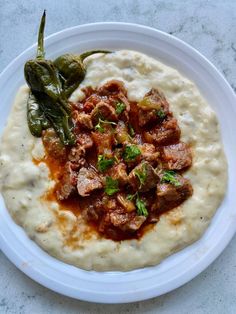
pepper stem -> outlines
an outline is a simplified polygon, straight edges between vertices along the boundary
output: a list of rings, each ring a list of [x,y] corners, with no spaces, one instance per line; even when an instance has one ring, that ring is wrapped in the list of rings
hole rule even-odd
[[[85,58],[86,58],[93,54],[100,53],[110,53],[113,51],[101,50],[91,50],[93,51],[89,51],[84,53],[79,56],[82,62]]]
[[[46,16],[46,11],[45,9],[41,19],[38,35],[38,40],[37,55],[37,59],[44,59],[45,55],[44,48],[44,32]]]

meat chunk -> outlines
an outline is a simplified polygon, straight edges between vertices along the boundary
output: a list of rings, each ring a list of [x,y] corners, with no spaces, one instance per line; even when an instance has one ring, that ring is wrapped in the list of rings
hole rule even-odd
[[[101,100],[101,97],[95,94],[91,94],[93,95],[90,95],[90,97],[88,97],[83,105],[83,108],[86,113],[91,113],[91,112],[95,107]]]
[[[142,216],[133,215],[128,213],[124,213],[120,214],[115,211],[110,214],[110,219],[112,224],[123,231],[136,231],[139,229],[146,219],[146,217]]]
[[[145,221],[146,219],[146,217],[144,216],[139,216],[137,215],[133,217],[134,218],[130,220],[123,228],[123,230],[128,231],[137,231]]]
[[[102,198],[102,207],[104,211],[114,210],[116,209],[118,204],[117,205],[117,201],[116,198],[111,197],[105,194]]]
[[[81,133],[77,135],[77,142],[76,146],[72,147],[68,155],[68,159],[73,163],[74,167],[78,168],[85,165],[86,161],[85,159],[86,151],[86,150],[91,148],[93,145],[93,141],[90,135],[86,133]]]
[[[106,229],[114,227],[119,229],[124,232],[134,232],[138,230],[144,222],[146,218],[147,217],[135,215],[137,214],[133,212],[129,213],[121,211],[123,210],[118,209],[114,211],[112,211],[107,213],[104,219],[105,224],[103,224],[103,228],[105,226]]]
[[[159,177],[154,169],[149,163],[144,161],[134,168],[130,173],[128,177],[129,182],[135,191],[140,190],[138,191],[144,192],[148,191],[153,188],[156,187],[157,182],[159,181]]]
[[[74,165],[74,167],[78,168],[84,165],[85,165],[86,162],[85,157],[85,153],[86,151],[84,147],[80,145],[78,145],[74,147],[73,146],[69,153],[68,158]]]
[[[151,89],[138,104],[139,109],[138,113],[138,117],[139,125],[142,127],[155,122],[161,122],[166,115],[168,114],[169,110],[169,105],[163,94],[161,93],[156,89]]]
[[[78,144],[82,146],[85,150],[91,148],[93,145],[93,140],[91,136],[87,133],[83,133],[81,132],[77,135],[76,136],[76,140]]]
[[[114,143],[114,134],[108,131],[106,133],[94,132],[92,132],[92,138],[96,146],[98,154],[103,154],[107,156],[107,157],[112,156],[112,146]]]
[[[141,151],[141,160],[143,160],[147,161],[153,165],[156,166],[157,162],[158,162],[159,152],[157,152],[155,146],[153,144],[145,143],[143,145],[139,145],[139,147]]]
[[[127,212],[135,211],[136,210],[134,202],[132,200],[128,200],[125,194],[121,193],[118,193],[116,196],[118,202],[125,210]]]
[[[138,104],[139,108],[141,108],[144,110],[157,109],[161,109],[167,114],[169,111],[169,105],[165,97],[161,92],[154,88],[150,90]]]
[[[176,174],[176,179],[179,183],[180,184],[176,185],[169,183],[161,183],[157,185],[158,210],[162,211],[169,210],[178,206],[184,201],[192,195],[193,191],[192,187],[188,179]]]
[[[56,192],[57,197],[59,200],[63,200],[67,199],[70,195],[76,191],[77,177],[77,172],[73,170],[73,165],[71,162],[67,162],[65,165],[60,181],[59,185]]]
[[[128,132],[128,131],[127,127],[123,121],[119,121],[116,127],[115,134],[116,139],[117,143],[122,144],[126,144],[130,142],[131,138]]]
[[[102,181],[100,177],[96,171],[92,168],[88,168],[82,167],[79,171],[77,181],[77,188],[79,195],[84,196],[82,197],[88,196],[95,190],[102,188]]]
[[[43,131],[43,135],[42,138],[44,146],[49,156],[51,156],[56,159],[60,161],[65,161],[67,156],[65,147],[61,142],[54,129],[50,128]]]
[[[116,110],[117,103],[123,103],[125,106],[125,110],[121,113],[118,112],[117,114],[121,120],[122,120],[126,122],[129,120],[129,116],[130,106],[129,102],[127,98],[127,92],[122,81],[116,80],[112,80],[108,82],[98,90],[99,94],[103,97],[107,97],[109,104],[113,106]]]
[[[149,131],[144,132],[144,135],[145,139],[148,143],[152,143],[160,145],[167,145],[172,144],[176,142],[180,139],[180,134],[181,132],[176,119],[172,117],[169,117],[169,118],[159,125],[155,127]]]
[[[116,80],[112,80],[108,82],[101,87],[100,87],[98,91],[100,95],[106,95],[117,94],[121,93],[126,96],[127,94],[126,90],[122,81]]]
[[[155,109],[147,110],[139,109],[138,114],[138,120],[139,126],[143,127],[147,125],[149,125],[153,123],[158,121],[158,119],[157,110]]]
[[[94,197],[92,203],[91,203],[83,209],[82,214],[84,219],[88,220],[86,221],[91,221],[96,222],[102,219],[103,213],[103,202],[101,198],[102,197]]]
[[[88,114],[82,112],[82,113],[77,112],[79,111],[74,111],[73,114],[73,120],[74,120],[76,124],[80,124],[78,125],[86,129],[93,129],[93,125],[92,123],[91,116]]]
[[[104,101],[100,101],[96,106],[91,113],[91,118],[94,126],[99,122],[99,118],[106,121],[117,121],[118,118],[115,110],[113,107]]]
[[[128,181],[127,168],[125,164],[125,163],[120,162],[120,163],[113,166],[109,171],[109,175],[114,179],[119,181],[119,183],[121,186],[127,184]]]
[[[110,220],[111,224],[112,224],[116,227],[120,227],[127,223],[128,222],[130,217],[129,217],[130,215],[128,213],[124,212],[120,212],[119,210],[116,210],[109,213],[109,215]]]
[[[161,155],[161,158],[163,162],[165,168],[172,170],[181,170],[190,166],[191,166],[192,162],[192,156],[191,151],[188,145],[182,142],[180,142],[180,143],[168,146],[163,147]]]

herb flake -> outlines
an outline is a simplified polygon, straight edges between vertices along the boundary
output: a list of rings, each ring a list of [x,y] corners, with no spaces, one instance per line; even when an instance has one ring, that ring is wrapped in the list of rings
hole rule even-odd
[[[166,115],[164,111],[162,110],[164,109],[158,109],[160,110],[156,110],[156,114],[159,118],[164,119]]]
[[[98,158],[97,167],[99,171],[103,172],[105,171],[112,166],[113,166],[114,162],[115,162],[115,158],[107,158],[103,155],[98,155]]]
[[[147,172],[146,165],[144,162],[142,165],[142,169],[138,170],[135,170],[134,172],[137,177],[138,178],[140,183],[140,187],[146,182],[147,176]]]
[[[129,133],[131,137],[134,137],[135,136],[135,132],[134,129],[130,123],[129,123],[128,127],[129,129]]]
[[[129,162],[135,160],[137,156],[139,156],[141,153],[140,148],[139,150],[138,146],[134,145],[127,145],[125,148],[123,155],[124,160],[127,162]]]
[[[127,200],[132,201],[136,195],[136,194],[131,195],[133,194],[128,194],[126,198]]]
[[[126,108],[126,105],[122,102],[118,102],[116,105],[116,112],[117,114],[121,114]]]
[[[118,180],[112,179],[113,178],[109,176],[107,177],[106,178],[105,189],[105,193],[110,196],[111,196],[117,192],[119,191],[118,182]]]
[[[137,212],[139,216],[143,216],[147,217],[148,215],[148,213],[145,202],[141,199],[140,200],[139,194],[136,199],[136,202]]]
[[[100,133],[104,133],[105,129],[103,126],[103,124],[117,125],[115,124],[117,123],[110,121],[104,120],[100,118],[99,118],[98,122],[95,127],[95,130],[99,131]]]
[[[164,171],[161,181],[161,183],[169,183],[177,187],[180,186],[181,186],[181,184],[176,177],[176,175],[177,175],[175,171],[169,170],[165,170],[167,171]]]

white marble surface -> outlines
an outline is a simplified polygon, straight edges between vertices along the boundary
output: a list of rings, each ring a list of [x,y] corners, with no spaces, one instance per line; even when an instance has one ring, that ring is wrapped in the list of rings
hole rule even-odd
[[[28,0],[0,0],[0,72],[16,56],[35,41],[36,37],[38,21],[43,9],[46,8],[48,16],[47,35],[65,28],[79,24],[100,21],[115,21],[134,22],[154,27],[174,35],[195,47],[217,66],[220,71],[225,75],[232,87],[236,90],[236,0],[216,0],[182,1],[168,0],[164,1],[126,0],[121,1],[109,0],[104,1],[94,0],[53,0],[49,1],[43,0],[38,1]],[[201,274],[193,280],[179,289],[160,297],[147,301],[130,304],[116,305],[109,305],[93,304],[75,300],[54,293],[32,281],[14,267],[0,251],[0,313],[32,313],[37,314],[58,313],[159,313],[172,314],[199,313],[236,313],[236,236],[230,244],[217,260]]]

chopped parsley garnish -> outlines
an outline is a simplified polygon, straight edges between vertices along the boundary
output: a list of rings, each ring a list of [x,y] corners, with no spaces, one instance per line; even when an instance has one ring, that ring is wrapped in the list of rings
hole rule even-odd
[[[131,195],[133,194],[128,194],[126,198],[127,200],[132,201],[136,195],[136,194]]]
[[[115,124],[117,123],[110,121],[104,120],[100,118],[99,119],[99,120],[95,127],[95,130],[98,130],[100,133],[104,133],[105,129],[104,130],[103,124],[117,125]]]
[[[100,133],[104,133],[105,130],[103,126],[102,128],[101,121],[100,120],[102,119],[99,119],[99,121],[95,127],[95,130],[99,131]]]
[[[162,110],[164,109],[158,109],[160,110],[156,110],[156,114],[159,118],[164,119],[166,115],[164,111]]]
[[[127,145],[125,148],[123,155],[124,160],[127,162],[129,162],[135,160],[135,158],[141,154],[141,152],[139,148],[135,145]]]
[[[98,161],[97,166],[99,171],[103,172],[105,171],[113,165],[115,161],[115,158],[107,158],[103,155],[98,155]]]
[[[141,199],[139,198],[139,194],[136,199],[136,202],[137,212],[139,216],[143,216],[147,217],[148,215],[148,213],[145,202]]]
[[[131,137],[134,137],[135,136],[135,132],[131,124],[129,123],[128,127],[129,129],[129,133]]]
[[[180,186],[181,186],[181,184],[176,177],[176,172],[171,170],[168,170],[164,171],[161,181],[161,183],[162,183],[166,182],[172,184],[177,187]]]
[[[118,182],[119,181],[111,178],[113,177],[108,177],[110,176],[106,177],[105,192],[107,195],[111,196],[117,192],[119,191]]]
[[[137,192],[134,194],[128,194],[126,198],[128,199],[126,200],[132,201],[136,196],[136,200],[135,204],[137,209],[137,212],[139,216],[143,216],[147,217],[148,215],[148,213],[145,202],[141,199],[140,200],[139,193]]]
[[[140,182],[140,187],[144,184],[147,178],[147,173],[146,164],[143,163],[142,165],[142,169],[138,170],[135,170],[134,172],[135,174],[138,178]]]
[[[126,106],[124,103],[120,102],[119,101],[116,105],[116,113],[119,114],[120,114],[125,110]]]

